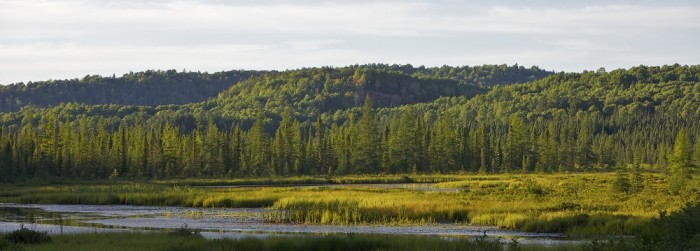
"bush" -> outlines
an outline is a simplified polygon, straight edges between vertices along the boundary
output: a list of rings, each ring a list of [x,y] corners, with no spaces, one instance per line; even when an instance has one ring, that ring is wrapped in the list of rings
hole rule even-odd
[[[10,246],[10,244],[7,240],[3,239],[0,239],[0,250],[4,250]]]
[[[185,224],[181,227],[173,230],[168,233],[169,235],[179,237],[201,237],[200,230],[198,229],[193,229],[187,226],[187,224]]]
[[[35,244],[46,243],[51,242],[51,238],[47,232],[43,232],[32,230],[27,229],[23,227],[21,229],[14,231],[10,233],[5,236],[5,240],[6,240],[12,243],[19,244]]]

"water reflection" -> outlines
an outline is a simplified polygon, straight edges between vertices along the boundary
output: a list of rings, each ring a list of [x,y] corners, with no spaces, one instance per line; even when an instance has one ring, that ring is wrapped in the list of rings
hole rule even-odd
[[[374,225],[315,225],[267,223],[263,221],[265,215],[275,210],[256,208],[229,209],[219,208],[214,209],[200,208],[132,206],[118,205],[40,205],[0,204],[0,232],[7,232],[17,230],[23,225],[28,228],[47,232],[51,234],[116,231],[161,231],[179,228],[185,226],[202,231],[203,236],[209,238],[233,238],[320,234],[399,234],[445,236],[452,238],[462,238],[486,235],[491,238],[500,238],[507,240],[516,237],[521,244],[555,245],[579,243],[583,240],[574,240],[558,234],[545,234],[503,230],[493,227],[484,227],[450,224],[435,224],[414,226]]]

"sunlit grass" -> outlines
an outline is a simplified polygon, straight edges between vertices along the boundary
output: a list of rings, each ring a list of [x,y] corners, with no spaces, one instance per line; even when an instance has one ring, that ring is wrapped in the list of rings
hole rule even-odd
[[[636,193],[622,193],[613,191],[611,186],[616,174],[606,173],[588,174],[550,174],[415,176],[408,179],[445,180],[433,186],[445,188],[458,188],[456,192],[448,192],[413,189],[411,185],[388,189],[384,188],[331,186],[293,187],[252,187],[212,188],[186,186],[172,181],[161,184],[133,183],[102,185],[77,185],[22,187],[9,187],[4,193],[13,195],[0,198],[1,201],[28,203],[95,204],[114,204],[201,207],[231,207],[272,208],[277,210],[263,216],[266,221],[305,224],[417,224],[450,223],[480,225],[492,225],[505,228],[539,232],[560,232],[589,235],[604,234],[625,234],[634,233],[638,227],[663,212],[676,212],[688,202],[698,202],[699,177],[695,176],[682,194],[670,194],[665,187],[665,176],[661,174],[645,174],[644,190]],[[387,183],[404,178],[400,176],[389,176],[383,179],[377,175],[370,178],[346,177],[339,180]]]

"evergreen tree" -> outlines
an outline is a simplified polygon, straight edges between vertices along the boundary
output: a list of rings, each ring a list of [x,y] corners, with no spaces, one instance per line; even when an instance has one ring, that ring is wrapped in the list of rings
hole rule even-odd
[[[204,136],[203,149],[203,163],[204,161],[203,172],[205,177],[217,177],[224,174],[224,169],[223,148],[222,137],[218,127],[212,118],[208,123],[206,131]]]
[[[505,152],[505,164],[504,166],[507,173],[513,170],[518,170],[522,169],[523,159],[525,155],[527,148],[527,135],[525,122],[517,115],[512,115],[510,119],[507,136]]]
[[[413,167],[418,164],[420,143],[418,135],[418,126],[412,110],[407,110],[402,112],[399,122],[396,128],[389,139],[387,152],[389,156],[387,160],[389,168],[391,172],[406,173],[412,172]]]
[[[3,144],[4,146],[0,148],[0,181],[6,182],[13,181],[16,179],[14,171],[12,147],[9,140]]]
[[[178,136],[179,135],[178,128],[174,126],[170,123],[165,123],[167,124],[163,127],[162,138],[162,148],[163,153],[162,158],[163,164],[165,171],[165,175],[168,177],[174,177],[180,173],[181,171],[177,169],[181,167],[178,160],[181,154],[178,150],[179,141]]]
[[[258,110],[255,122],[249,132],[249,140],[248,144],[249,148],[248,157],[248,170],[246,170],[249,175],[255,176],[262,175],[264,170],[268,170],[269,160],[268,155],[269,157],[268,137],[265,131],[264,124],[265,116],[262,110]]]
[[[445,112],[440,114],[434,124],[432,134],[429,150],[430,164],[431,171],[434,172],[444,173],[452,171],[453,172],[457,170],[459,166],[457,162],[457,156],[456,151],[457,143],[454,130],[453,117],[449,112]]]
[[[630,182],[630,191],[634,193],[636,193],[641,192],[644,188],[644,177],[642,172],[641,167],[639,164],[635,164],[630,175],[631,175]]]
[[[670,161],[668,183],[669,190],[674,193],[678,193],[686,184],[689,178],[690,172],[692,167],[690,155],[690,151],[688,137],[685,129],[680,129],[675,139],[673,151]]]
[[[240,173],[242,164],[241,165],[243,150],[242,151],[243,144],[243,133],[239,126],[235,125],[232,129],[230,133],[231,143],[230,142],[231,152],[230,167],[228,171],[228,174],[230,177]]]
[[[351,156],[351,160],[354,171],[360,173],[367,173],[372,172],[379,167],[379,146],[380,144],[378,134],[377,124],[374,113],[372,109],[372,101],[369,95],[366,95],[365,102],[362,111],[362,115],[357,126],[357,140],[354,144],[354,150]]]
[[[615,169],[617,169],[615,179],[612,184],[612,187],[613,191],[624,193],[630,192],[631,186],[630,179],[629,181],[627,169],[623,166],[619,166]]]

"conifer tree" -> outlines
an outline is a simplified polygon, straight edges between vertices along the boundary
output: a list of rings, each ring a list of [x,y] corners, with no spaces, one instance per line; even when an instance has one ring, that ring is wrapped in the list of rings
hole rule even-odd
[[[630,192],[631,186],[627,169],[623,166],[621,165],[616,168],[616,174],[615,179],[612,184],[612,187],[613,191],[624,193]]]
[[[505,152],[504,156],[505,158],[505,164],[506,172],[509,172],[513,170],[518,170],[522,169],[523,160],[527,147],[527,141],[526,126],[524,121],[520,117],[516,115],[512,115],[510,119],[507,136]]]
[[[379,166],[379,141],[377,124],[372,107],[372,100],[368,94],[365,99],[362,111],[362,115],[357,126],[357,140],[354,144],[354,150],[352,153],[351,160],[354,171],[360,173],[370,172],[377,169]]]
[[[14,171],[12,147],[9,140],[4,143],[4,144],[0,142],[3,145],[0,149],[0,181],[8,182],[16,179]]]
[[[178,159],[181,153],[177,151],[178,146],[179,142],[178,141],[179,129],[170,123],[166,123],[163,128],[162,137],[162,147],[163,151],[162,158],[164,169],[165,175],[168,177],[174,177],[181,172],[176,169],[180,168],[178,161]]]
[[[455,135],[452,114],[446,111],[438,116],[437,120],[434,123],[429,151],[431,172],[435,172],[444,173],[457,170],[458,168],[456,151],[457,143]]]
[[[688,137],[685,129],[680,129],[675,139],[673,151],[670,161],[668,183],[669,192],[678,193],[686,184],[690,174],[690,170],[692,167],[690,155],[690,151]]]

